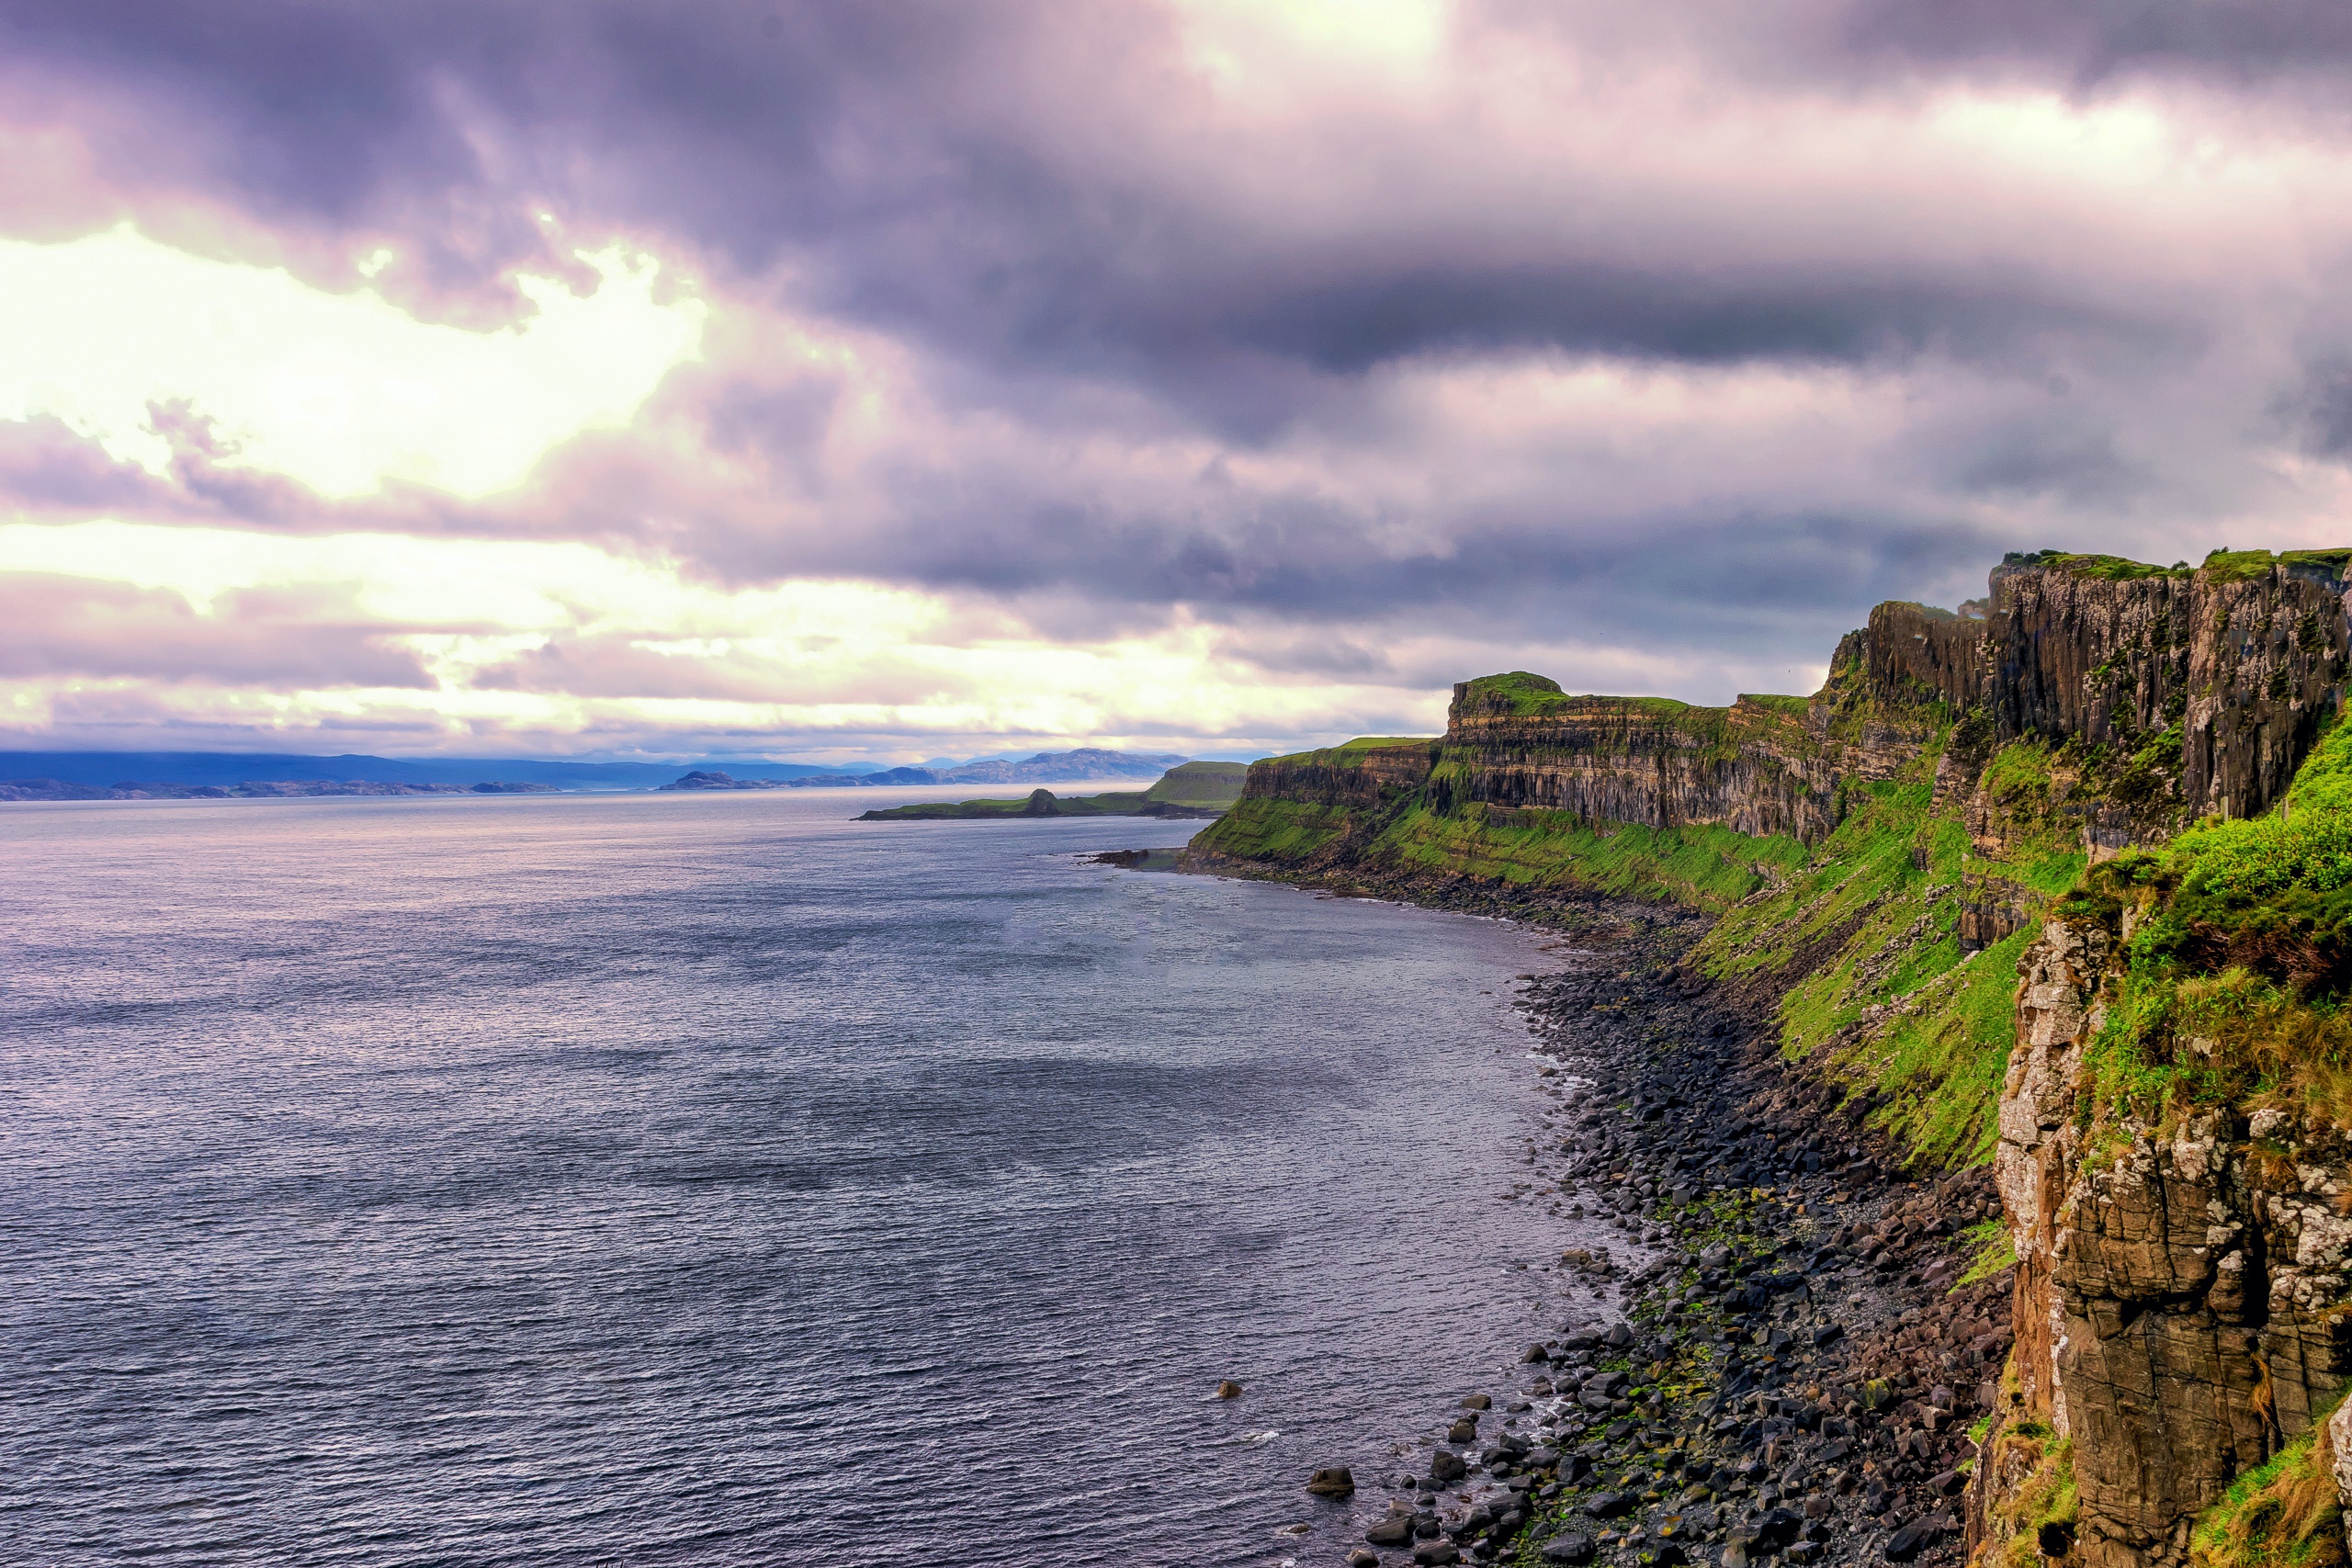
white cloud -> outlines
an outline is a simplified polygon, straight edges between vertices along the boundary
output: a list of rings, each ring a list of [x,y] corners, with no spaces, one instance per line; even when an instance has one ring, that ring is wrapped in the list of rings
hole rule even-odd
[[[412,480],[471,499],[518,485],[548,448],[585,429],[626,425],[672,367],[698,355],[707,308],[700,300],[656,299],[657,262],[614,248],[579,254],[602,281],[584,298],[549,278],[523,276],[516,285],[537,310],[519,325],[485,333],[419,321],[369,289],[340,295],[311,288],[285,271],[206,259],[157,243],[125,226],[62,243],[0,243],[0,418],[53,414],[121,459],[163,473],[171,449],[149,423],[149,404],[185,400],[237,447],[232,465],[286,475],[334,498],[371,494],[389,479]]]
[[[65,670],[0,679],[0,733],[111,746],[149,728],[282,746],[461,750],[497,747],[672,750],[721,745],[800,758],[915,757],[1085,741],[1160,750],[1287,749],[1294,738],[1338,739],[1359,715],[1385,732],[1408,709],[1425,729],[1442,721],[1442,694],[1267,677],[1220,657],[1216,630],[1188,623],[1081,647],[1055,644],[985,603],[860,581],[802,581],[736,590],[688,579],[672,562],[618,556],[579,543],[428,539],[379,534],[279,538],[244,531],[100,521],[72,525],[0,524],[0,570],[167,590],[187,599],[199,619],[184,629],[190,679],[166,683]],[[256,592],[269,604],[342,605],[390,648],[413,653],[437,683],[432,690],[288,682],[267,689],[203,666],[205,627],[242,649],[254,636],[233,620]]]

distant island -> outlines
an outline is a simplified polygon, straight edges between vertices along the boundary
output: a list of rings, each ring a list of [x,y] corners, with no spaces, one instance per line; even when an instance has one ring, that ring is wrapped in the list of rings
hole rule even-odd
[[[1018,758],[1001,756],[875,770],[871,763],[816,764],[732,758],[667,761],[590,761],[560,758],[385,758],[356,754],[0,750],[0,803],[127,799],[296,798],[315,796],[493,795],[570,791],[751,789],[895,785],[1060,784],[1074,780],[1154,780],[1183,756],[1084,748]]]
[[[1061,752],[1041,752],[1025,759],[987,758],[947,769],[902,766],[867,773],[801,773],[794,776],[738,778],[722,770],[695,770],[659,788],[667,791],[957,784],[1047,784],[1100,779],[1150,779],[1188,760],[1178,754],[1131,753],[1099,748],[1081,748]],[[1245,764],[1219,764],[1245,772]]]
[[[1169,771],[1147,791],[1107,793],[1063,799],[1040,787],[1024,798],[985,798],[949,803],[926,803],[867,811],[855,819],[865,821],[1118,816],[1207,819],[1219,817],[1238,799],[1248,771],[1248,763],[1204,761],[1187,762]]]

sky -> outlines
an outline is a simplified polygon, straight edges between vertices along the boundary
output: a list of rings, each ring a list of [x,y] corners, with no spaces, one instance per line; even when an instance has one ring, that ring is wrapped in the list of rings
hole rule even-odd
[[[1363,734],[1436,733],[1453,681],[1526,668],[1578,689],[1724,702],[1740,691],[1811,692],[1838,636],[1887,597],[1958,604],[2008,548],[2098,549],[2165,563],[2217,549],[2352,543],[2352,10],[2302,0],[952,0],[722,4],[695,0],[0,1],[0,747],[905,761],[1076,744],[1250,756]]]

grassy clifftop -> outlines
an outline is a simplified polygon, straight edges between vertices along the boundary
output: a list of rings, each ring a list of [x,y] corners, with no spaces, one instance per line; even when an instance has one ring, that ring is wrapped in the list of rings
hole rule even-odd
[[[2015,960],[2028,938],[2030,909],[2073,886],[2086,863],[2079,827],[2066,810],[2082,760],[2041,742],[2016,742],[1989,760],[1990,811],[1980,810],[1983,844],[1971,840],[1963,798],[1936,799],[1935,778],[1955,726],[1946,718],[1917,753],[1885,778],[1853,783],[1843,792],[1843,820],[1818,844],[1703,824],[1666,827],[1587,821],[1567,813],[1469,803],[1448,808],[1418,788],[1351,804],[1272,797],[1247,798],[1196,841],[1196,849],[1275,870],[1344,880],[1351,870],[1533,888],[1566,888],[1702,908],[1718,917],[1690,961],[1710,977],[1775,996],[1783,1048],[1792,1055],[1823,1055],[1830,1071],[1878,1102],[1872,1117],[1929,1164],[1963,1165],[1986,1157],[2011,1029]],[[1966,919],[1970,904],[1996,906],[1989,919]],[[1476,759],[1449,756],[1439,769],[1476,767]],[[1280,761],[1329,764],[1328,753]]]
[[[1219,761],[1198,761],[1181,764],[1168,772],[1144,793],[1148,800],[1187,807],[1223,810],[1231,807],[1239,796],[1247,778],[1249,763]]]
[[[1258,764],[1243,799],[1195,844],[1200,858],[1331,883],[1475,881],[1498,889],[1573,889],[1699,908],[1716,918],[1688,962],[1775,1010],[1781,1043],[1869,1100],[1871,1118],[1926,1166],[1959,1166],[1987,1158],[2012,1031],[2016,960],[2056,900],[2087,883],[2086,893],[2149,912],[2137,939],[2152,973],[2238,974],[2230,1006],[2255,1007],[2254,986],[2303,997],[2315,976],[2352,979],[2352,744],[2330,735],[2276,807],[2249,820],[2203,823],[2159,852],[2132,851],[2184,815],[2184,730],[2119,724],[2064,733],[2082,702],[1959,708],[1929,688],[1879,672],[1891,659],[1857,633],[1815,696],[1745,696],[1729,708],[1574,694],[1527,671],[1482,677],[1456,687],[1453,721],[1440,742],[1368,740]],[[2107,685],[2140,648],[2136,605],[2248,604],[2248,584],[2300,613],[2298,581],[2338,583],[2352,551],[2217,552],[2196,570],[2055,551],[2011,558],[1994,573],[1988,615],[2066,592],[2106,615],[2106,643],[2064,646],[2038,622],[2023,644],[2050,662],[2020,678],[1988,658],[1984,681],[2036,680],[2038,692]],[[2203,766],[2233,746],[2267,756],[2311,731],[2294,714],[2344,661],[2283,617],[2247,627],[2197,610],[2215,652],[2185,657],[2184,671],[2259,658],[2259,694],[2279,710],[2267,733],[2208,719]]]

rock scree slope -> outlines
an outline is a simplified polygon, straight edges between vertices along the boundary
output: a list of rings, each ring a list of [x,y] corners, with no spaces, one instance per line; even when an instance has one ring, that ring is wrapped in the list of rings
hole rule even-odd
[[[2194,569],[2052,551],[2008,557],[1959,613],[1889,603],[1839,645],[1822,691],[1704,708],[1660,699],[1576,695],[1527,672],[1459,684],[1442,737],[1373,739],[1253,764],[1234,809],[1193,840],[1190,866],[1504,912],[1585,930],[1610,970],[1532,980],[1530,1009],[1600,1108],[1530,1160],[1566,1161],[1546,1201],[1585,1201],[1655,1255],[1625,1281],[1623,1341],[1531,1347],[1530,1438],[1445,1446],[1464,1475],[1417,1478],[1358,1559],[1391,1537],[1408,1560],[1640,1562],[1957,1559],[2011,1565],[2343,1564],[2342,1500],[2352,1482],[2352,727],[2337,728],[2347,676],[2346,551],[2217,552]],[[1484,1488],[1449,1517],[1426,1504],[1431,1484]]]

